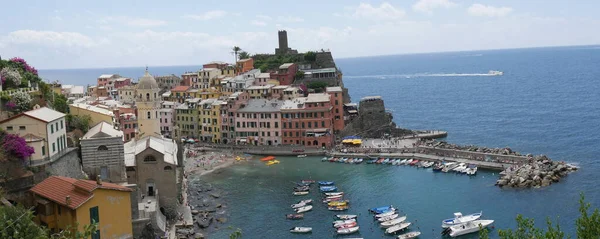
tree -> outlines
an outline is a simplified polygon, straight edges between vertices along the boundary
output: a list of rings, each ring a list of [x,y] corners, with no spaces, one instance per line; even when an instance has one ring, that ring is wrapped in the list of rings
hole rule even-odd
[[[234,63],[238,61],[238,54],[242,49],[238,46],[233,46],[232,50],[235,57]]]
[[[19,113],[31,110],[31,101],[32,101],[31,97],[28,93],[22,92],[17,92],[12,96],[12,100],[11,101],[16,105],[13,109],[15,113]]]
[[[314,91],[316,92],[321,92],[324,88],[328,86],[329,85],[325,82],[317,81],[313,81],[315,82],[310,82],[307,86],[308,88],[316,90]]]
[[[66,117],[70,131],[73,130],[78,129],[82,131],[83,133],[87,133],[90,127],[91,118],[89,115],[85,115],[81,116],[68,114]]]
[[[79,224],[77,222],[75,225],[71,225],[67,226],[67,228],[58,233],[52,234],[51,234],[49,238],[52,239],[87,239],[91,237],[98,229],[97,227],[97,223],[90,224],[86,225],[84,225],[83,229],[85,230],[81,231],[75,230],[77,229]]]
[[[53,93],[54,94],[53,101],[52,105],[54,109],[58,111],[66,114],[69,110],[68,104],[66,96],[65,96],[61,94]]]
[[[238,56],[240,60],[242,59],[246,59],[250,58],[250,57],[249,53],[245,51],[240,51],[242,52],[239,52]]]
[[[581,192],[579,201],[580,205],[579,210],[581,214],[580,218],[576,219],[576,226],[578,238],[582,238],[586,239],[591,238],[600,238],[600,213],[598,208],[594,209],[590,216],[589,212],[590,204],[585,202],[585,196]]]
[[[312,62],[311,63],[316,61],[316,53],[312,51],[309,51],[304,54],[304,60],[308,62]]]
[[[304,72],[302,71],[297,71],[295,75],[295,79],[303,79],[304,77]]]
[[[46,239],[47,235],[45,231],[33,222],[34,217],[31,211],[21,206],[0,206],[0,238],[7,239]]]

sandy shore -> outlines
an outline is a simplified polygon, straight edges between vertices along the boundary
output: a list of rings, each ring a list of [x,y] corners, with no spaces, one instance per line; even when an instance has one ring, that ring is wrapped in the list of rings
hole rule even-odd
[[[202,152],[197,150],[193,149],[186,149],[185,172],[186,175],[198,175],[202,176],[223,168],[225,168],[234,164],[236,160],[235,159],[236,156],[231,152]]]

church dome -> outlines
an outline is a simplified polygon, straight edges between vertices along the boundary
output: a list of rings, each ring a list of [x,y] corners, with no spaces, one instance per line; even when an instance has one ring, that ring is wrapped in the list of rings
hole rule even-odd
[[[141,77],[137,86],[137,89],[159,89],[158,83],[156,81],[153,76],[152,77],[146,69],[145,75],[142,77]]]

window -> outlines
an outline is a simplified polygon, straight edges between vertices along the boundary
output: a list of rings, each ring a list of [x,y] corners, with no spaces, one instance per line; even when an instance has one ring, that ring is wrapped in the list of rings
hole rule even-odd
[[[311,128],[311,122],[308,122],[308,128]]]
[[[99,151],[104,151],[108,150],[107,146],[103,145],[101,145],[96,149]]]
[[[59,127],[58,122],[55,123],[56,127],[57,132],[59,129]]]
[[[296,131],[296,137],[299,137],[299,133],[300,132]]]
[[[278,118],[278,114],[274,114],[274,118],[277,119]]]
[[[325,121],[322,121],[322,127],[325,127]]]
[[[45,154],[45,146],[42,146],[41,150],[42,152],[41,153],[43,157]]]
[[[54,133],[54,125],[51,125],[51,133]],[[12,131],[12,126],[11,129]]]
[[[65,128],[64,127],[64,121],[63,120],[59,121],[61,122],[61,129]]]
[[[287,137],[287,132],[283,132],[283,136],[286,137]]]
[[[280,136],[279,135],[278,131],[276,131],[275,134],[276,137]]]
[[[148,92],[146,95],[146,100],[150,100],[150,95]]]
[[[172,169],[172,167],[170,166],[165,166],[164,169],[164,171],[171,171]]]
[[[145,157],[143,161],[146,162],[156,162],[156,158],[154,156],[150,155],[149,155]]]
[[[52,143],[52,152],[55,152],[56,151],[56,147],[55,149],[56,145],[55,144],[57,143]]]
[[[19,126],[19,130],[26,130],[26,126]]]
[[[8,131],[12,131],[13,130],[13,126],[7,126],[6,129]]]
[[[339,114],[339,109],[337,107],[335,110],[336,115],[338,112]]]
[[[151,119],[151,114],[148,110],[147,115],[147,119]]]
[[[280,127],[278,125],[278,122],[274,122],[274,127],[276,128]]]

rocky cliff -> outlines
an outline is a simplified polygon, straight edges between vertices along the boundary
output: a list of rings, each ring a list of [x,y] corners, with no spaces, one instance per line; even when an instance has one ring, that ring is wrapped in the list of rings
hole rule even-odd
[[[412,134],[412,130],[398,128],[394,122],[391,113],[385,111],[384,101],[378,95],[373,97],[366,97],[360,100],[358,112],[359,116],[346,125],[344,129],[341,133],[342,136],[356,135],[368,138],[380,138],[387,134],[391,136],[398,137],[404,135]]]

